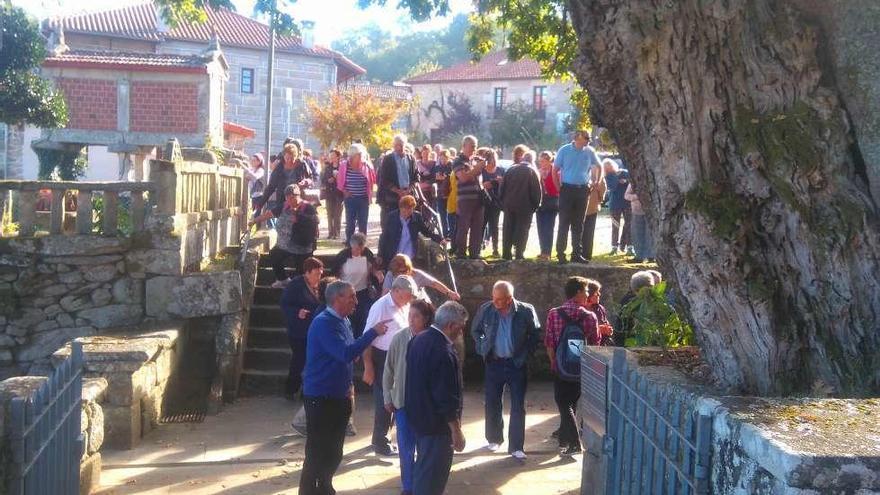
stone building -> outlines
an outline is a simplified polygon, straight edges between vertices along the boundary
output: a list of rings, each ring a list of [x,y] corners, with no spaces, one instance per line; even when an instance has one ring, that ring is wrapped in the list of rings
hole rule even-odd
[[[565,120],[572,112],[569,96],[573,87],[572,82],[547,81],[542,78],[539,65],[535,60],[523,59],[517,61],[509,60],[505,49],[487,55],[477,62],[466,61],[450,67],[418,75],[403,81],[412,87],[412,95],[420,104],[413,110],[412,125],[414,130],[422,132],[433,141],[437,140],[436,131],[443,121],[445,110],[448,106],[448,98],[463,95],[469,98],[474,112],[481,116],[482,125],[487,126],[506,106],[518,100],[535,110],[538,117],[544,119],[546,131],[562,131]]]
[[[206,23],[198,25],[184,24],[171,28],[163,22],[155,5],[147,2],[112,10],[48,19],[44,24],[46,35],[63,31],[66,44],[74,51],[110,52],[117,55],[150,53],[164,55],[200,55],[216,34],[229,66],[229,77],[225,85],[224,115],[227,121],[254,131],[254,136],[244,146],[244,152],[251,153],[263,150],[265,139],[266,80],[268,69],[268,25],[226,9],[208,10]],[[364,73],[363,69],[338,52],[313,44],[310,28],[304,30],[303,37],[279,36],[276,40],[276,50],[273,97],[272,135],[273,149],[288,135],[304,138],[307,145],[316,146],[317,142],[309,136],[305,117],[306,99],[321,97],[340,83]],[[16,128],[6,132],[0,151],[9,150],[0,159],[0,175],[5,171],[8,178],[35,178],[38,170],[37,159],[29,144],[40,136],[40,130],[35,128]],[[117,179],[117,157],[102,147],[92,146],[88,151],[90,165],[85,178],[95,180]],[[18,156],[14,149],[23,149]]]

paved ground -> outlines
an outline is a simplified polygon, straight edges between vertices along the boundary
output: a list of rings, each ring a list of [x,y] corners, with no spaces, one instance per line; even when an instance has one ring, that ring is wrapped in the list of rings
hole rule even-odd
[[[200,424],[163,425],[145,437],[140,447],[131,451],[104,452],[101,495],[182,493],[193,494],[237,494],[260,495],[297,493],[305,439],[292,432],[289,423],[298,404],[274,397],[244,398]],[[559,425],[550,382],[532,383],[527,402],[526,451],[529,457],[524,465],[517,464],[503,452],[492,454],[484,450],[482,390],[474,385],[470,386],[465,396],[464,423],[467,446],[465,452],[455,455],[452,474],[446,493],[452,495],[532,494],[579,494],[581,455],[564,461],[556,453],[556,442],[548,436]],[[367,395],[361,395],[358,402],[355,420],[359,435],[346,439],[344,459],[334,483],[340,494],[395,495],[399,493],[399,464],[396,458],[376,458],[369,449],[369,436],[373,418]]]

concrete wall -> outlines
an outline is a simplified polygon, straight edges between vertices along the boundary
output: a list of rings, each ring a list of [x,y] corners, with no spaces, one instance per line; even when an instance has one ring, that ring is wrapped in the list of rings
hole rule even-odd
[[[319,144],[308,132],[306,100],[310,98],[323,98],[336,84],[336,64],[330,59],[303,56],[276,50],[273,98],[272,135],[273,153],[278,151],[285,137],[292,136],[304,139],[307,147],[318,148]],[[265,148],[265,116],[268,57],[266,50],[233,47],[221,47],[229,65],[229,78],[225,90],[225,120],[254,129],[257,135],[245,146],[245,153],[252,154]],[[200,44],[182,41],[169,41],[159,46],[159,52],[185,54],[199,53],[205,48]],[[243,67],[254,69],[254,94],[241,93],[241,75]],[[291,99],[287,100],[287,92],[291,92]]]
[[[545,100],[546,108],[545,130],[550,131],[556,129],[558,119],[572,112],[569,96],[573,86],[571,83],[552,83],[538,79],[522,80],[424,83],[412,84],[413,96],[419,99],[419,107],[413,111],[412,124],[414,130],[418,130],[430,136],[431,129],[436,129],[442,123],[442,115],[434,109],[429,115],[424,115],[427,109],[435,100],[439,105],[443,99],[453,93],[460,93],[469,96],[475,112],[481,115],[484,127],[487,127],[494,108],[494,88],[507,88],[506,103],[511,103],[520,100],[531,106],[533,102],[533,89],[537,86],[547,86],[547,92]]]

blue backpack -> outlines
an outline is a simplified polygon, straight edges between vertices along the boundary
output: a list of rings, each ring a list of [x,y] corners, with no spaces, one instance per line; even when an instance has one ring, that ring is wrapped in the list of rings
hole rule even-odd
[[[582,322],[572,319],[561,307],[556,310],[564,323],[556,349],[555,353],[558,377],[564,381],[579,382],[581,377],[580,372],[581,350],[585,344],[585,337]]]

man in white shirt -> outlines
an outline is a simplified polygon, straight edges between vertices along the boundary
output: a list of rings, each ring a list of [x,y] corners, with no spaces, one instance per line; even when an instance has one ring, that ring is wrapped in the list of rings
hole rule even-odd
[[[419,290],[412,276],[400,275],[393,281],[391,291],[378,299],[371,307],[367,318],[365,328],[371,328],[380,323],[386,323],[387,331],[383,336],[376,338],[363,354],[364,368],[363,381],[373,387],[374,407],[374,424],[372,438],[372,446],[375,454],[385,456],[396,455],[396,450],[387,437],[391,421],[391,414],[384,408],[384,396],[382,386],[386,355],[392,339],[397,332],[408,326],[409,305]]]

